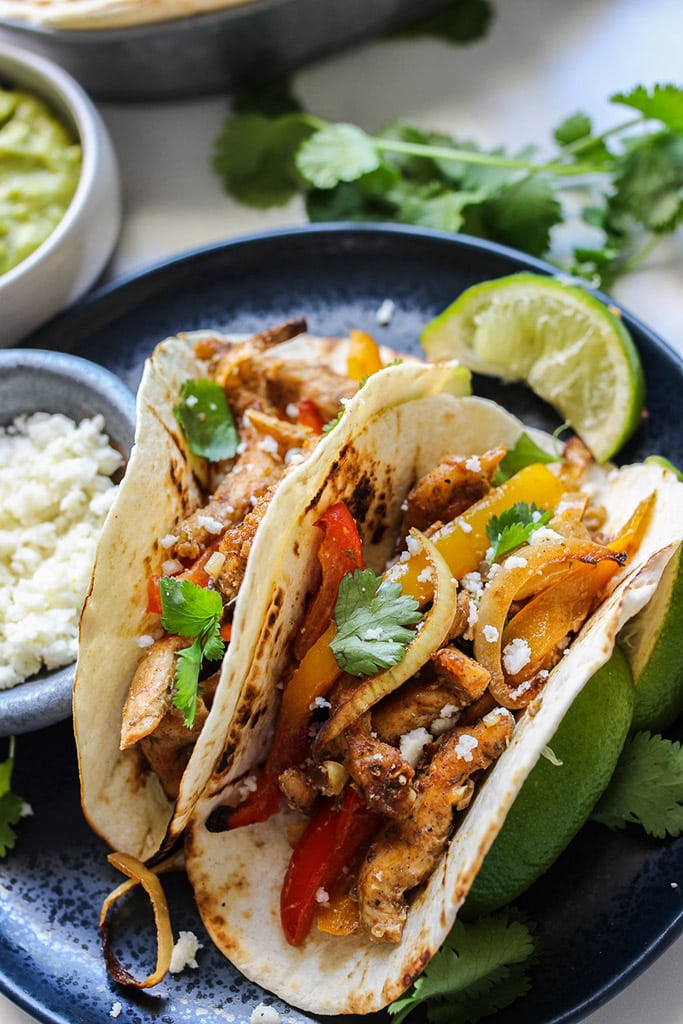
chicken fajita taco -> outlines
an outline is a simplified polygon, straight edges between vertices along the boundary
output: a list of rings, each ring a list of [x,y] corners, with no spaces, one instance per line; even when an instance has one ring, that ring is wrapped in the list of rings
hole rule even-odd
[[[391,366],[372,376],[330,433],[337,447],[334,462],[310,462],[306,496],[285,492],[292,502],[282,529],[282,546],[261,619],[267,624],[268,650],[246,669],[214,771],[190,815],[185,840],[185,864],[203,922],[216,945],[243,974],[294,1006],[319,1014],[366,1013],[380,1009],[406,990],[441,946],[517,794],[579,692],[610,658],[621,626],[647,604],[666,565],[682,541],[683,485],[658,465],[597,466],[576,437],[564,444],[528,428],[491,401],[449,394],[426,381],[443,375],[446,366]]]
[[[234,339],[209,331],[185,335],[162,342],[147,362],[138,394],[136,441],[125,478],[101,536],[90,588],[82,615],[74,697],[74,718],[84,815],[113,849],[145,861],[170,845],[180,833],[225,741],[248,665],[256,671],[270,645],[267,616],[274,578],[278,579],[292,511],[312,498],[319,474],[311,469],[320,461],[330,473],[336,457],[336,437],[325,426],[361,399],[359,382],[393,356],[359,331],[342,341],[309,337],[304,320],[295,320],[250,338]],[[459,369],[429,380],[429,385],[468,389],[469,373]]]

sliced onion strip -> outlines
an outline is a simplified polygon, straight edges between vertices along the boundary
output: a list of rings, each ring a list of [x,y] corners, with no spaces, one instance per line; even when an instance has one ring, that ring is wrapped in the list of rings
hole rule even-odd
[[[157,874],[177,869],[183,865],[176,856],[152,868],[147,867],[143,862],[128,854],[116,852],[108,856],[108,861],[128,878],[105,898],[101,910],[99,923],[102,936],[103,955],[109,977],[120,984],[140,989],[153,987],[162,981],[169,970],[174,943],[167,901]],[[122,965],[111,949],[106,921],[112,905],[139,883],[149,896],[153,911],[157,936],[157,960],[155,970],[143,980],[138,980]]]

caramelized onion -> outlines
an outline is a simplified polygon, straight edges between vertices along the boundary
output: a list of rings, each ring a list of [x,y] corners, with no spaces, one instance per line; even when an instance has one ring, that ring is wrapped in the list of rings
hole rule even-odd
[[[173,857],[152,868],[147,867],[143,862],[128,854],[116,852],[108,856],[109,862],[129,878],[106,897],[102,906],[99,923],[102,936],[103,955],[109,977],[120,984],[140,989],[153,987],[162,981],[169,970],[174,943],[167,901],[158,875],[167,871],[180,869],[183,858]],[[118,900],[140,883],[150,899],[153,911],[157,935],[157,960],[155,970],[144,979],[138,980],[121,964],[111,949],[106,921],[110,909]]]

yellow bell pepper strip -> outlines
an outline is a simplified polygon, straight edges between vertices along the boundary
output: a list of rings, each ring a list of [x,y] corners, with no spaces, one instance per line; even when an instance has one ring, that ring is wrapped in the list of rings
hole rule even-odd
[[[366,844],[379,826],[382,818],[375,812],[369,811],[359,793],[351,786],[347,786],[340,803],[331,797],[322,800],[315,815],[309,822],[291,856],[281,891],[280,914],[283,931],[288,943],[297,947],[303,942],[311,927],[317,911],[320,897],[327,893],[345,866],[349,864],[359,848]]]
[[[340,582],[343,576],[357,568],[362,568],[362,553],[361,542],[355,522],[345,505],[338,503],[329,508],[317,523],[323,531],[323,537],[318,553],[322,574],[321,588],[306,620],[314,619],[311,629],[318,630],[318,622],[322,622],[324,631],[318,641],[311,646],[285,686],[270,749],[254,790],[229,816],[229,828],[236,828],[266,820],[281,807],[282,797],[278,779],[283,770],[301,762],[305,752],[312,706],[316,697],[324,696],[341,672],[329,645],[335,631],[334,625],[330,623]]]
[[[349,348],[347,358],[347,375],[352,379],[360,382],[372,374],[383,368],[383,364],[378,344],[369,333],[353,328],[349,333]]]
[[[491,489],[486,495],[445,526],[435,532],[431,538],[437,550],[446,559],[453,577],[460,579],[469,572],[477,570],[490,545],[486,527],[491,517],[497,515],[518,502],[535,503],[536,507],[551,508],[557,505],[567,486],[543,464],[533,464],[524,468],[499,486]],[[412,595],[421,606],[431,599],[432,594],[429,580],[424,578],[427,558],[424,552],[417,552],[406,561],[397,563],[386,575],[388,579],[400,582],[404,593]]]

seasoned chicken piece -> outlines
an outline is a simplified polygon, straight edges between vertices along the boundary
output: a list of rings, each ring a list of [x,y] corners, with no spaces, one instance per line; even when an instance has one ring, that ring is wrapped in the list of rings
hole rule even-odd
[[[156,729],[172,705],[170,697],[173,689],[176,663],[176,651],[190,645],[188,639],[178,636],[165,636],[150,646],[142,657],[136,668],[123,709],[120,748],[125,750]]]
[[[410,784],[414,776],[414,769],[401,755],[397,748],[381,741],[372,733],[370,713],[364,713],[344,733],[347,750],[344,765],[364,795],[368,807],[392,818],[404,818],[415,800],[415,793]]]
[[[256,335],[246,341],[232,346],[215,361],[212,367],[212,374],[225,391],[226,398],[234,414],[239,418],[249,406],[254,406],[275,414],[277,407],[284,409],[286,405],[273,400],[268,394],[268,381],[264,373],[263,354],[276,345],[289,340],[306,330],[306,322],[302,319],[297,319]]]
[[[140,743],[140,748],[151,767],[159,777],[166,796],[173,801],[177,798],[181,780],[194,746],[208,713],[205,704],[200,700],[197,704],[197,711],[193,728],[189,729],[184,725],[182,712],[169,703],[169,708],[154,732],[142,739]]]
[[[246,570],[247,561],[256,532],[271,500],[275,485],[271,485],[260,497],[241,522],[229,527],[224,534],[217,550],[225,556],[225,560],[216,579],[216,583],[225,601],[231,601],[237,596]]]
[[[295,404],[304,397],[312,400],[324,420],[331,420],[339,413],[343,399],[351,399],[358,389],[358,383],[338,373],[327,367],[291,361],[275,361],[271,357],[265,365],[265,372],[267,383],[267,393],[271,401],[280,409],[286,409],[288,405]]]
[[[443,852],[451,834],[455,811],[470,801],[472,790],[469,780],[473,774],[487,768],[505,749],[512,735],[514,720],[509,712],[497,709],[481,721],[469,729],[457,727],[442,739],[429,765],[417,775],[414,784],[417,796],[408,818],[387,823],[373,841],[361,867],[358,882],[359,911],[362,927],[373,941],[398,942],[401,937],[408,910],[407,894],[430,876]]]
[[[307,331],[307,321],[302,317],[297,317],[267,329],[251,337],[248,342],[255,350],[264,350],[275,345],[288,341]],[[203,360],[214,360],[231,351],[242,346],[245,342],[234,342],[214,337],[200,339],[194,346],[194,354],[196,358]]]
[[[449,646],[438,650],[430,657],[436,672],[437,678],[448,682],[451,688],[454,702],[461,708],[465,707],[471,704],[483,694],[489,684],[491,677],[490,672],[475,660],[454,647]]]
[[[145,654],[138,665],[123,710],[121,741],[122,750],[138,742],[145,758],[159,777],[166,794],[171,800],[177,797],[179,785],[194,744],[206,719],[221,672],[216,672],[201,685],[202,694],[197,701],[197,711],[193,728],[189,729],[184,725],[182,712],[173,705],[172,698],[175,680],[176,653],[191,644],[190,639],[173,635],[157,640]]]
[[[220,535],[219,525],[228,527],[242,521],[253,505],[253,500],[262,496],[283,475],[285,467],[278,450],[272,451],[259,447],[256,442],[262,437],[252,430],[251,444],[236,460],[232,469],[226,476],[206,505],[196,510],[174,528],[174,535],[178,538],[168,553],[174,557],[184,559],[195,559]]]
[[[490,680],[490,673],[471,658],[454,648],[449,647],[438,650],[432,657],[433,675],[428,675],[428,669],[423,669],[420,675],[402,686],[384,699],[373,708],[372,715],[373,727],[381,739],[388,743],[397,744],[403,734],[420,727],[428,728],[437,721],[452,718],[454,723],[461,710],[479,698],[486,689]]]
[[[457,596],[456,603],[456,609],[453,621],[449,630],[448,637],[450,641],[466,634],[470,624],[470,610],[471,606],[470,597],[466,590],[460,590]]]
[[[282,418],[265,413],[257,409],[248,409],[245,414],[247,419],[261,435],[264,440],[268,437],[274,440],[283,454],[290,449],[297,448],[301,449],[316,443],[318,439],[309,428]]]
[[[372,719],[373,729],[384,742],[395,745],[399,744],[401,736],[417,728],[429,728],[434,721],[456,710],[453,691],[448,679],[439,679],[435,676],[427,677],[427,670],[423,669],[419,676],[404,684],[372,708]]]
[[[447,456],[432,470],[419,480],[409,493],[402,528],[403,535],[407,535],[412,527],[424,531],[437,520],[448,522],[459,515],[488,492],[495,470],[507,451],[502,447],[497,447],[479,456]]]
[[[280,789],[287,801],[288,806],[302,814],[311,815],[316,800],[318,796],[318,792],[311,782],[303,768],[296,766],[287,769],[281,773],[278,780]]]

